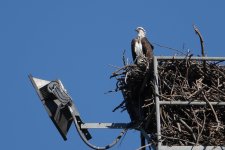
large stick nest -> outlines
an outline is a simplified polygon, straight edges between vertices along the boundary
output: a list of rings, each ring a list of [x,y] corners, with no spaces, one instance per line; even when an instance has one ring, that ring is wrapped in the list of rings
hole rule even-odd
[[[121,108],[129,113],[132,122],[133,122],[150,134],[156,135],[155,97],[157,96],[162,101],[189,101],[187,102],[197,101],[206,102],[206,105],[164,105],[160,106],[160,113],[162,144],[171,146],[176,145],[182,146],[193,145],[203,145],[212,146],[225,145],[225,106],[213,105],[209,102],[225,102],[225,67],[219,62],[206,62],[192,60],[188,57],[183,60],[160,60],[158,66],[158,71],[159,85],[158,83],[159,94],[156,95],[154,86],[155,80],[152,61],[149,62],[145,59],[140,65],[133,64],[129,65],[127,64],[123,67],[113,73],[112,76],[116,78],[117,82],[116,87],[116,91],[121,91],[125,100],[117,107],[114,110]]]

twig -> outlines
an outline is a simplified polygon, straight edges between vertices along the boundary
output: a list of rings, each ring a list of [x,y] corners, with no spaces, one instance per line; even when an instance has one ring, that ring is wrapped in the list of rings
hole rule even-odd
[[[195,141],[196,141],[196,137],[191,127],[187,125],[187,123],[180,118],[179,120],[191,133]]]
[[[114,108],[112,112],[114,112],[125,104],[126,101],[124,100],[115,108]]]
[[[220,125],[220,121],[219,121],[216,113],[212,105],[208,100],[204,94],[203,95],[204,99],[206,102],[210,107],[215,117],[217,124],[216,132],[217,131],[218,131]]]
[[[203,115],[204,117],[202,127],[200,133],[199,132],[196,142],[197,145],[199,142],[199,140],[201,136],[203,131],[205,128],[205,124],[206,120],[205,111],[203,111]]]
[[[154,45],[164,48],[178,52],[184,55],[186,54],[180,50],[166,46],[164,46],[160,44],[153,42],[152,42]]]
[[[168,139],[169,139],[181,141],[186,142],[193,145],[196,143],[190,142],[190,141],[179,138],[170,137],[162,135],[160,136]]]

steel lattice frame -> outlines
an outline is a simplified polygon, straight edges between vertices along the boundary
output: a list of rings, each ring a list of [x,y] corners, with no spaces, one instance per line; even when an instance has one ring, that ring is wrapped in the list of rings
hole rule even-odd
[[[225,57],[183,57],[160,56],[154,56],[153,60],[154,66],[154,71],[155,81],[154,85],[156,96],[155,95],[156,113],[157,131],[157,138],[158,142],[157,147],[158,150],[181,150],[179,149],[186,150],[209,150],[213,149],[216,150],[220,150],[225,149],[224,145],[223,147],[205,146],[207,147],[199,146],[170,146],[172,147],[162,145],[161,138],[161,129],[160,110],[160,106],[163,105],[206,105],[207,103],[203,101],[196,101],[192,102],[186,101],[175,101],[171,102],[167,101],[161,101],[158,95],[159,95],[159,88],[158,84],[159,80],[158,71],[158,61],[161,60],[183,60],[187,59],[192,60],[196,60],[203,61],[201,60],[214,61],[225,61]],[[225,102],[208,102],[212,105],[225,105]]]

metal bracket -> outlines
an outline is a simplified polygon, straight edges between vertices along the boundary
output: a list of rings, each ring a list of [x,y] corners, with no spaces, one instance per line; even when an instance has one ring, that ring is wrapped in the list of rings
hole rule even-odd
[[[127,123],[84,123],[82,124],[81,125],[81,129],[83,129],[96,128],[94,129],[100,128],[115,129],[122,129],[129,128],[127,127],[131,124]]]

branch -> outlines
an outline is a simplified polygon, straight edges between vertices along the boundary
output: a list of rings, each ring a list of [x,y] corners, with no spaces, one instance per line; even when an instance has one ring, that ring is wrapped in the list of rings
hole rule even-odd
[[[195,31],[195,33],[199,36],[201,45],[201,51],[202,57],[205,57],[204,44],[203,38],[199,30],[196,26],[197,25],[193,25],[193,27]]]
[[[201,45],[201,51],[202,57],[206,57],[205,56],[204,43],[203,38],[199,30],[196,26],[197,25],[193,25],[193,29],[194,27],[195,32],[199,37]],[[205,69],[206,67],[206,61],[204,59],[203,63]]]

